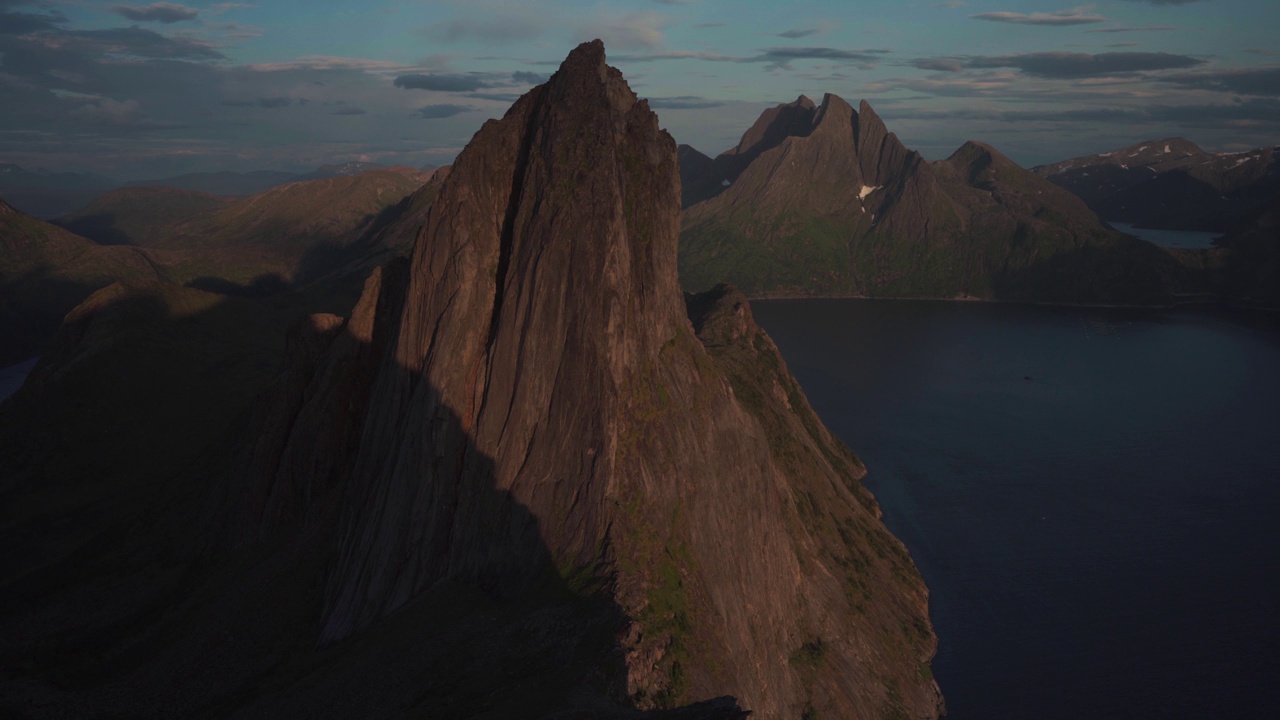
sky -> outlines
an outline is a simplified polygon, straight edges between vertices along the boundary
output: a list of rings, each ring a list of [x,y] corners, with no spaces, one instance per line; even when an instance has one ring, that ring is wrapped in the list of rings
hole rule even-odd
[[[1232,152],[1280,142],[1280,0],[1117,0],[1074,6],[1058,0],[798,0],[631,0],[624,2],[564,0],[413,0],[118,3],[83,0],[0,0],[0,161],[56,171],[96,172],[124,181],[199,171],[307,170],[326,163],[360,161],[417,166],[449,163],[486,119],[500,117],[518,96],[549,76],[576,43],[603,38],[609,61],[652,106],[674,138],[712,156],[733,145],[763,109],[805,94],[818,101],[829,91],[854,103],[866,98],[900,139],[929,159],[943,159],[968,139],[987,141],[1026,167],[1166,137],[1183,136],[1211,151]]]

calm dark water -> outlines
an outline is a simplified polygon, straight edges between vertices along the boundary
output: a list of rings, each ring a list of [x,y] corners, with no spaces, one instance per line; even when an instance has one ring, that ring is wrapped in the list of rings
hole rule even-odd
[[[865,460],[888,526],[908,545],[931,590],[931,610],[941,646],[933,667],[954,720],[1013,718],[1236,718],[1274,716],[1280,684],[1280,329],[1275,318],[1206,311],[1081,310],[991,304],[825,300],[754,302],[755,317],[773,337],[825,423]]]
[[[1139,228],[1132,224],[1112,221],[1107,221],[1111,226],[1124,233],[1134,236],[1163,247],[1182,248],[1193,249],[1214,247],[1213,240],[1224,235],[1219,232],[1180,231]]]
[[[34,368],[40,358],[36,357],[7,367],[0,367],[0,402],[2,402],[20,389],[26,378]]]

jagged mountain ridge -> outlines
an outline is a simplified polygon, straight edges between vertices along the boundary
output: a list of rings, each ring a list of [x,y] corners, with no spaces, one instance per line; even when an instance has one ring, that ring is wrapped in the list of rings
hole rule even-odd
[[[1124,148],[1033,168],[1034,172],[1081,197],[1100,217],[1159,229],[1225,231],[1242,222],[1280,192],[1280,163],[1275,146],[1239,153],[1209,153],[1181,137],[1146,141]]]
[[[729,157],[736,157],[746,145],[753,157],[721,193],[684,210],[680,268],[685,286],[698,289],[727,279],[753,295],[843,295],[889,297],[960,297],[1094,303],[1169,301],[1182,274],[1178,264],[1155,248],[1109,229],[1075,197],[1022,169],[989,146],[970,142],[945,161],[930,163],[905,147],[864,100],[857,111],[837,96],[827,94],[819,107],[802,99],[783,107],[788,112],[766,113]]]
[[[215,577],[196,586],[215,588],[216,603],[188,599],[144,633],[163,651],[161,668],[131,655],[93,699],[122,714],[171,714],[194,704],[245,717],[300,712],[360,716],[430,712],[463,717],[637,717],[627,704],[658,708],[729,694],[757,717],[937,717],[941,699],[926,667],[936,645],[927,618],[927,593],[903,547],[883,528],[856,458],[823,428],[741,294],[724,287],[702,296],[682,297],[676,273],[679,197],[675,144],[611,67],[598,40],[575,49],[557,74],[476,133],[424,212],[412,257],[374,272],[350,317],[313,315],[291,333],[288,366],[226,446],[201,461],[214,503],[187,497],[204,522],[178,512],[162,524],[173,548],[213,545]],[[136,602],[143,578],[96,585],[100,608]],[[246,615],[248,608],[287,608],[289,598],[319,598],[274,627]],[[742,717],[734,701],[718,701],[654,717]],[[91,336],[110,299],[102,296],[65,341]],[[21,638],[59,617],[46,600],[26,620]],[[130,622],[103,611],[72,626]],[[148,667],[164,679],[161,694],[137,680]],[[37,389],[60,370],[53,358],[33,376]],[[62,653],[62,666],[96,667],[85,655]],[[42,407],[35,395],[19,393],[18,407]],[[198,657],[199,679],[181,674]],[[272,577],[271,592],[249,578]],[[127,543],[146,525],[134,519]]]

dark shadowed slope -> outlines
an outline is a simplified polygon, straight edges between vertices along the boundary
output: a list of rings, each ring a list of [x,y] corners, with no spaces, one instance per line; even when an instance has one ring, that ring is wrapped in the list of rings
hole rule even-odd
[[[1261,305],[1274,308],[1280,307],[1280,192],[1270,202],[1258,208],[1233,231],[1219,241],[1224,251],[1226,267],[1221,282],[1219,293],[1243,303]]]
[[[680,197],[675,144],[613,68],[598,41],[578,47],[549,81],[527,93],[501,120],[486,123],[458,158],[426,213],[410,257],[373,272],[349,318],[312,315],[290,332],[285,368],[250,410],[192,466],[150,476],[93,517],[97,533],[72,525],[24,543],[32,557],[4,577],[5,596],[2,695],[23,708],[88,708],[132,716],[170,716],[201,707],[211,716],[385,716],[631,718],[641,709],[685,706],[664,718],[761,717],[937,717],[941,700],[927,668],[936,644],[927,619],[926,590],[901,544],[883,528],[856,458],[823,428],[742,296],[727,287],[685,299],[675,274]],[[64,364],[98,333],[91,317],[121,317],[103,308],[66,330],[66,346],[0,414],[5,440],[21,432],[23,415],[88,364]],[[29,452],[5,489],[13,501],[40,503],[41,456]],[[242,305],[226,300],[191,321],[235,314]],[[15,510],[9,535],[30,539],[35,529]],[[65,477],[64,482],[99,487],[108,480]],[[91,593],[97,612],[75,612]]]
[[[160,277],[153,261],[146,252],[133,248],[107,248],[20,212],[0,199],[0,366],[7,365],[37,354],[42,344],[50,338],[65,314],[96,290],[119,279],[146,280]]]
[[[686,287],[697,288],[728,280],[752,295],[860,295],[880,297],[954,297],[1091,303],[1171,301],[1182,271],[1171,257],[1106,227],[1077,198],[1020,168],[989,146],[969,142],[946,161],[929,163],[903,145],[864,101],[857,111],[832,94],[816,108],[804,98],[763,115],[738,147],[717,164],[747,162],[721,194],[685,209],[681,248],[681,275]]]
[[[1280,167],[1274,147],[1238,153],[1208,153],[1182,137],[1142,142],[1129,147],[1034,168],[1034,172],[1081,197],[1093,211],[1105,219],[1132,223],[1145,227],[1176,230],[1224,231],[1236,226],[1280,192]]]

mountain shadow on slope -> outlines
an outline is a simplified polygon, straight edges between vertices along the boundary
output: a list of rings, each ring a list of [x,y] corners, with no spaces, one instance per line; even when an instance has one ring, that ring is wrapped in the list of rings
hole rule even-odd
[[[608,580],[586,573],[563,575],[539,537],[539,522],[519,503],[490,485],[472,488],[478,502],[503,512],[490,518],[522,531],[494,538],[500,555],[531,558],[520,583],[479,583],[445,578],[391,617],[356,637],[317,648],[327,570],[341,549],[342,515],[351,488],[318,486],[265,532],[232,538],[235,514],[209,513],[228,500],[219,474],[228,456],[207,449],[243,431],[249,385],[266,391],[258,403],[281,398],[286,378],[344,341],[367,353],[344,323],[321,325],[311,316],[293,327],[285,371],[274,379],[241,357],[256,382],[208,383],[208,372],[236,355],[219,349],[262,312],[260,306],[179,288],[112,287],[78,309],[60,335],[54,361],[43,362],[14,400],[0,407],[0,437],[34,440],[3,460],[6,535],[20,542],[5,545],[3,635],[4,709],[21,718],[95,716],[104,712],[135,717],[209,716],[230,717],[385,717],[424,712],[452,717],[671,718],[740,720],[745,715],[727,698],[663,712],[639,713],[626,705],[626,674],[617,641],[628,621],[603,590]],[[90,419],[67,418],[65,409],[81,387],[111,388],[104,396],[78,405],[92,419],[113,408],[121,427],[88,442]],[[491,477],[491,461],[466,446],[478,480]],[[33,418],[65,434],[60,440],[29,431]],[[175,317],[175,309],[207,301],[194,315]],[[69,441],[82,452],[59,463]],[[253,505],[252,496],[231,496],[241,508]],[[197,423],[187,409],[193,405],[205,409]]]

